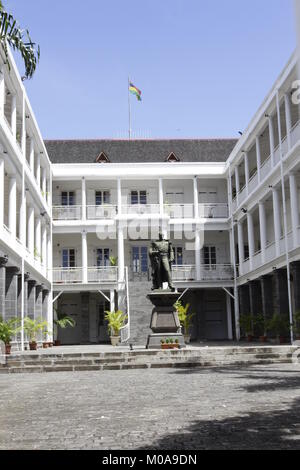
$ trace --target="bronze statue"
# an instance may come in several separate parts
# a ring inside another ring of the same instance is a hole
[[[174,251],[171,244],[168,240],[164,240],[162,235],[160,232],[159,236],[159,240],[153,241],[149,250],[149,255],[151,263],[152,271],[152,280],[153,284],[152,289],[153,290],[163,289],[163,283],[167,281],[169,289],[173,292],[175,291],[172,281],[171,270],[171,263],[174,262]]]

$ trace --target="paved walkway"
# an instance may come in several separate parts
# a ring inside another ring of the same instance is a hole
[[[37,374],[0,376],[0,449],[167,449],[171,450],[220,449],[300,449],[300,365],[251,366],[247,367],[187,370],[143,370]]]

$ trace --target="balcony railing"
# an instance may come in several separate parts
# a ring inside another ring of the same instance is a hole
[[[158,204],[130,204],[128,205],[122,205],[122,214],[127,215],[142,215],[159,214],[160,212],[160,205]]]
[[[172,219],[176,219],[193,218],[194,216],[194,204],[170,204],[166,203],[168,204],[164,204],[164,214],[169,216]]]
[[[58,267],[60,268],[55,268],[51,271],[53,271],[53,283],[56,284],[75,284],[82,283],[83,281],[83,268],[66,268]]]
[[[293,147],[300,139],[300,121],[297,121],[293,127],[292,126],[291,133],[291,146]]]
[[[53,206],[53,220],[81,220],[82,216],[82,206]]]
[[[215,204],[199,204],[199,217],[202,218],[216,219],[219,218],[228,218],[228,204],[225,204],[217,203]]]
[[[108,219],[112,219],[116,216],[117,212],[117,206],[113,205],[97,205],[91,206],[93,205],[89,205],[88,207],[87,205],[87,219],[91,220]]]
[[[234,275],[232,265],[228,264],[224,264],[220,265],[200,265],[200,279],[197,279],[196,269],[196,265],[174,265],[172,268],[172,277],[173,281],[181,282],[200,281],[213,281],[232,280]]]
[[[84,283],[84,269],[81,267],[71,268],[67,268],[60,267],[56,268],[53,268],[53,284],[80,284]],[[113,266],[106,267],[87,267],[87,283],[112,283],[117,282],[117,267]]]
[[[100,267],[88,268],[88,282],[93,283],[117,282],[117,267],[113,266],[110,266],[106,267]]]

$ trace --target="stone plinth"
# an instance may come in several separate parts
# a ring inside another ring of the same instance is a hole
[[[171,339],[178,340],[181,349],[185,347],[184,338],[181,332],[181,328],[177,312],[174,308],[174,304],[179,299],[180,294],[167,290],[157,290],[148,295],[147,297],[154,306],[152,313],[150,327],[153,333],[154,334],[149,335],[147,343],[147,349],[157,349],[161,347],[161,340]]]

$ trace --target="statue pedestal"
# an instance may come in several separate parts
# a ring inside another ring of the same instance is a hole
[[[186,347],[183,336],[181,332],[181,328],[177,313],[174,308],[174,304],[179,299],[180,294],[167,290],[156,290],[147,296],[154,306],[152,313],[150,328],[154,334],[149,335],[146,348],[149,349],[161,349],[161,340],[171,339],[178,340],[181,349]]]

